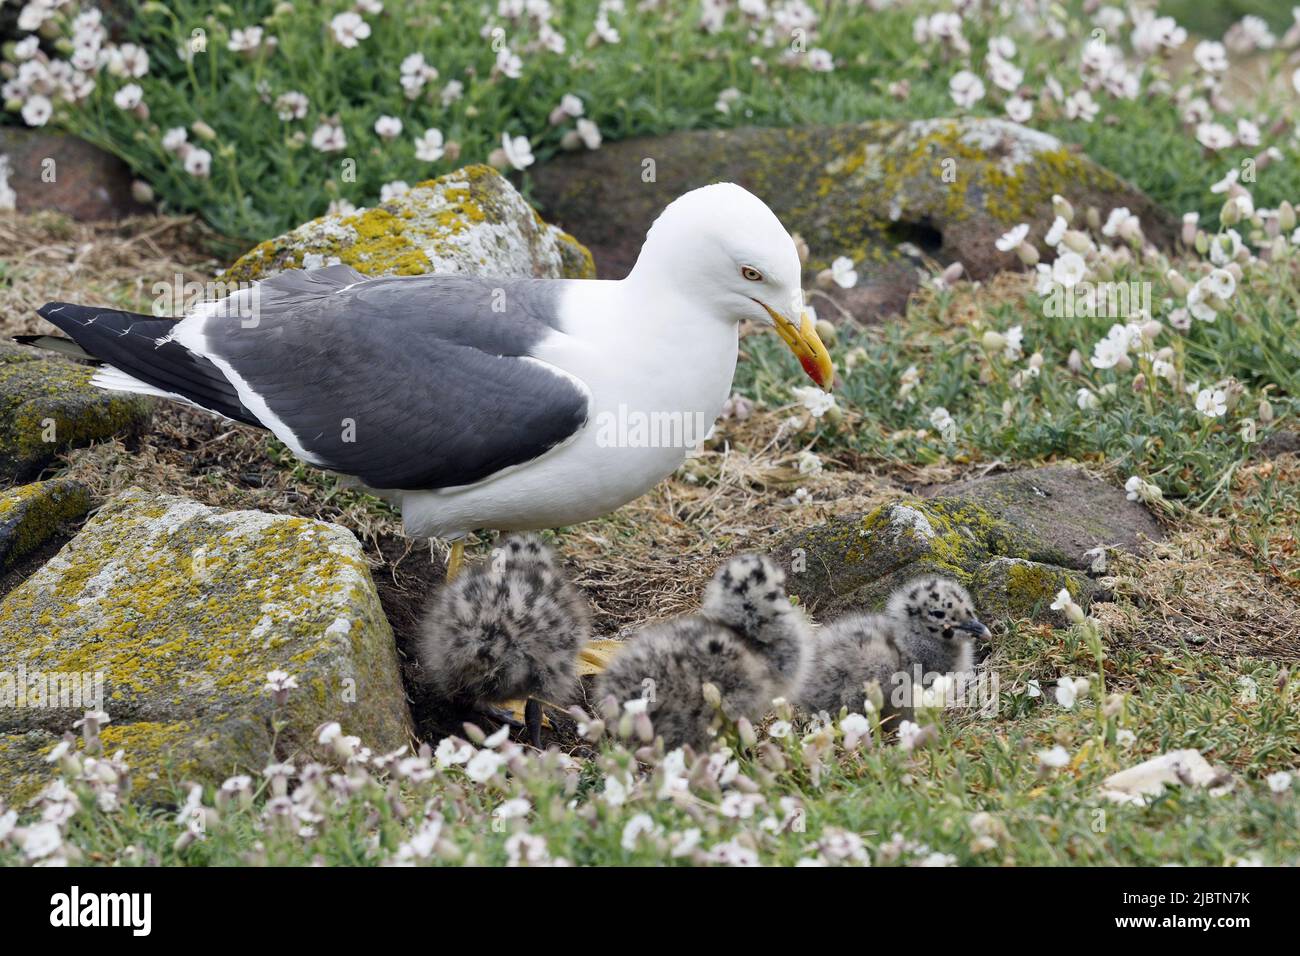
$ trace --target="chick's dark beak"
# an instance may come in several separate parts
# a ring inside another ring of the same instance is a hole
[[[983,640],[989,639],[991,635],[990,631],[982,622],[977,619],[972,619],[957,626],[962,630],[964,630]]]

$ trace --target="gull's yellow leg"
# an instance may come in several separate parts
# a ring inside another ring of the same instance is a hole
[[[445,579],[449,582],[455,579],[458,575],[462,567],[464,554],[464,545],[463,540],[457,540],[450,546],[447,563]]]

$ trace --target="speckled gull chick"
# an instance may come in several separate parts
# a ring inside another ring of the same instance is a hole
[[[651,227],[634,270],[623,280],[508,279],[451,275],[366,277],[345,265],[279,274],[177,321],[94,307],[49,302],[39,313],[106,366],[93,379],[101,388],[170,397],[270,431],[306,463],[348,475],[400,505],[407,535],[456,541],[480,528],[515,531],[564,526],[601,516],[636,498],[678,467],[694,442],[611,440],[609,423],[632,414],[679,416],[678,421],[713,424],[729,394],[738,351],[738,324],[747,318],[776,328],[813,380],[829,390],[834,375],[830,359],[801,304],[800,264],[793,240],[767,205],[740,186],[723,183],[692,190],[670,204]]]

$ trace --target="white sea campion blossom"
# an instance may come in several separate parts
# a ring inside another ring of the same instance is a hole
[[[1271,791],[1276,794],[1280,794],[1285,792],[1291,788],[1293,780],[1292,774],[1286,771],[1278,771],[1268,775],[1265,779],[1268,786]]]
[[[1078,253],[1068,251],[1058,256],[1051,266],[1052,280],[1067,289],[1072,288],[1085,278],[1088,270],[1086,262]]]
[[[330,22],[330,28],[336,42],[345,48],[356,48],[360,41],[370,37],[371,29],[369,25],[358,13],[351,11],[345,11],[334,16]]]
[[[53,111],[52,103],[48,98],[42,95],[36,94],[27,98],[21,109],[21,114],[27,125],[35,127],[44,126],[51,116]]]
[[[995,242],[995,246],[999,251],[1006,252],[1014,251],[1025,239],[1029,231],[1029,224],[1021,223],[999,237]]]
[[[929,417],[930,423],[938,430],[945,441],[954,441],[957,433],[957,425],[949,412],[943,405],[932,409]]]
[[[1031,101],[1017,95],[1007,99],[1004,105],[1009,118],[1018,123],[1027,123],[1033,116],[1033,105]]]
[[[264,32],[262,27],[254,25],[246,28],[236,28],[231,31],[227,46],[231,52],[250,52],[255,51],[261,46]]]
[[[806,60],[808,68],[813,72],[832,72],[835,66],[832,54],[823,48],[815,48],[808,51]]]
[[[1052,610],[1061,611],[1072,624],[1081,624],[1086,619],[1081,607],[1074,601],[1072,596],[1067,589],[1062,588],[1050,606]]]
[[[439,160],[445,155],[444,138],[442,132],[435,128],[429,128],[419,137],[414,140],[416,158],[424,162],[435,162]]]
[[[134,110],[142,101],[143,92],[139,84],[130,83],[117,90],[113,96],[114,104],[122,110]]]
[[[381,115],[375,122],[374,131],[382,140],[391,141],[401,134],[403,127],[402,119],[388,115]]]
[[[791,389],[792,396],[810,413],[813,418],[821,418],[836,405],[835,397],[819,388],[814,386],[796,387]]]
[[[275,101],[275,107],[279,118],[285,123],[305,117],[309,106],[309,101],[305,94],[298,91],[288,91],[278,96]]]
[[[1193,57],[1200,68],[1209,73],[1218,73],[1225,72],[1229,66],[1226,49],[1222,43],[1207,40],[1198,42],[1193,52]]]
[[[511,137],[509,133],[502,133],[502,149],[508,163],[515,169],[521,171],[532,165],[534,161],[530,143],[527,137],[523,136]]]
[[[381,202],[386,202],[397,197],[409,192],[409,184],[400,179],[381,185]]]
[[[658,828],[651,817],[644,813],[638,813],[631,817],[625,825],[622,834],[620,844],[625,851],[632,852],[637,848],[638,841],[642,834],[653,834]]]
[[[197,178],[207,178],[210,174],[212,157],[208,150],[196,147],[189,150],[184,157],[183,162],[186,173]]]
[[[347,144],[346,136],[340,125],[334,122],[324,122],[317,127],[311,136],[311,145],[320,152],[335,152],[343,150]]]
[[[1065,709],[1072,709],[1079,698],[1085,694],[1089,686],[1089,681],[1085,678],[1078,678],[1062,677],[1057,682],[1054,693],[1057,703]]]
[[[1038,753],[1039,765],[1044,768],[1057,769],[1067,766],[1071,760],[1068,752],[1063,746],[1058,744],[1050,749]]]
[[[950,95],[956,105],[962,108],[969,108],[982,99],[985,94],[985,86],[981,79],[975,74],[968,70],[961,70],[950,79],[949,86]]]
[[[842,288],[851,288],[857,284],[858,275],[854,268],[854,262],[847,257],[841,256],[835,259],[831,265],[832,280]]]
[[[597,149],[601,146],[603,139],[602,135],[596,123],[588,118],[579,118],[576,123],[576,131],[581,141],[588,149],[593,150]]]
[[[1202,122],[1196,126],[1196,140],[1208,150],[1217,151],[1229,148],[1234,145],[1235,139],[1231,131],[1220,123]]]
[[[1087,411],[1099,408],[1100,402],[1096,394],[1086,387],[1082,387],[1077,390],[1076,397],[1076,403],[1079,409],[1083,411]]]
[[[1226,412],[1226,392],[1222,389],[1214,389],[1206,388],[1199,391],[1194,402],[1198,412],[1205,417],[1212,418],[1222,417]]]

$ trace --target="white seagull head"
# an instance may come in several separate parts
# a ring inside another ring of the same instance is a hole
[[[804,308],[799,257],[794,241],[767,204],[749,191],[734,183],[718,183],[687,192],[668,205],[651,227],[630,278],[644,278],[654,282],[669,281],[722,320],[738,323],[746,318],[775,328],[816,384],[830,391],[833,383],[833,368],[828,354]]]

